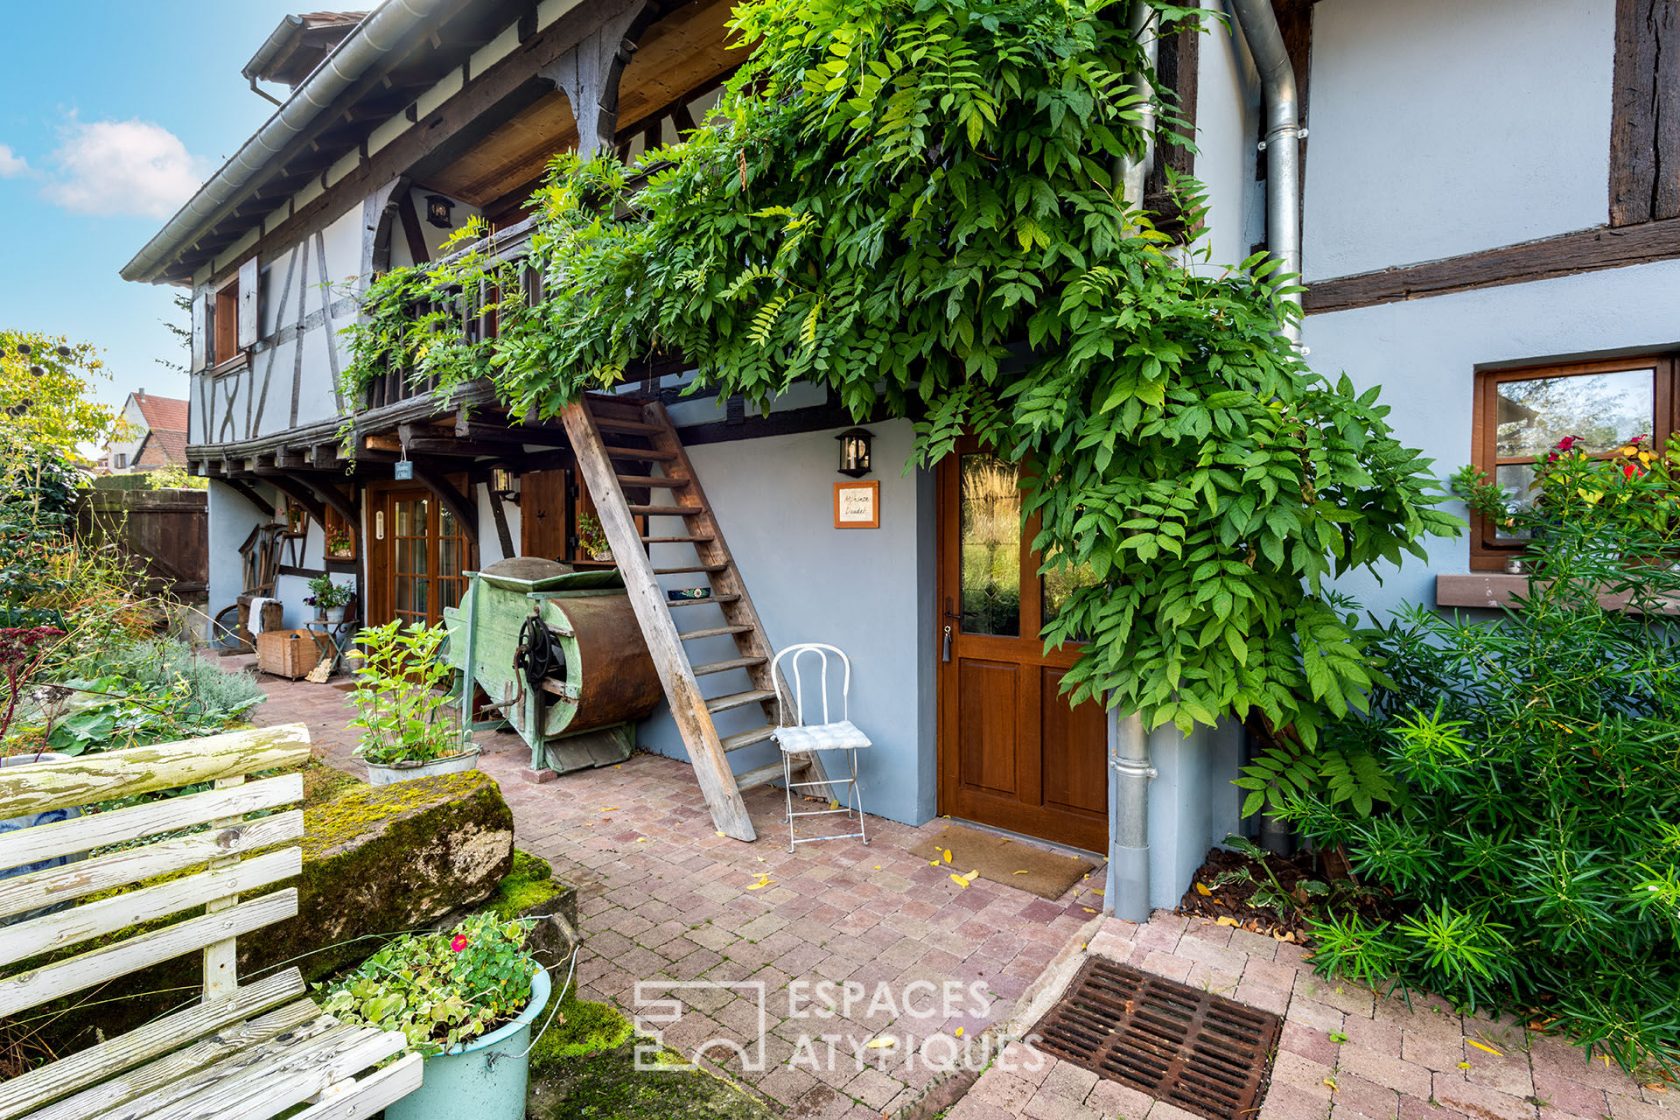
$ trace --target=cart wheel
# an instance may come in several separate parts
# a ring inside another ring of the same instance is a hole
[[[246,648],[248,643],[241,637],[239,629],[239,605],[236,603],[224,608],[215,615],[211,621],[208,637],[209,644],[215,648],[229,650]]]

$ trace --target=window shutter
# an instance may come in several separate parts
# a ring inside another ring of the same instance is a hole
[[[239,304],[237,330],[237,344],[240,349],[248,349],[256,344],[259,337],[260,327],[259,287],[260,283],[259,260],[254,256],[240,265],[238,282],[239,286]]]
[[[195,291],[191,304],[191,370],[196,372],[205,368],[209,342],[210,318],[209,305],[212,297],[208,287],[200,287]]]

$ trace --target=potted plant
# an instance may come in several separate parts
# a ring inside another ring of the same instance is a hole
[[[307,604],[316,608],[318,621],[336,623],[344,621],[346,607],[354,599],[354,589],[349,585],[337,585],[328,573],[321,573],[307,581],[311,594],[304,600]]]
[[[447,632],[442,628],[394,620],[383,625],[363,628],[357,636],[357,647],[345,655],[360,662],[354,673],[357,688],[350,694],[358,714],[348,725],[363,729],[356,751],[367,762],[369,782],[374,785],[473,769],[480,749],[462,736],[446,685],[454,670],[438,655]]]
[[[613,554],[599,519],[592,514],[586,513],[578,515],[577,528],[579,545],[591,558],[597,561],[609,562],[613,560]]]
[[[425,1056],[421,1089],[384,1109],[387,1120],[448,1120],[469,1116],[476,1120],[524,1120],[532,1026],[545,1009],[551,994],[550,978],[525,947],[526,929],[519,921],[504,922],[489,913],[471,916],[451,931],[403,936],[393,940],[345,979],[327,988],[321,1008],[343,1021],[403,1032],[412,1048]]]
[[[326,554],[330,557],[337,559],[349,559],[353,557],[353,540],[349,530],[342,528],[334,528],[328,536],[326,546]]]

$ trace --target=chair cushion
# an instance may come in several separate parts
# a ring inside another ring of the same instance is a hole
[[[801,753],[811,751],[867,748],[871,746],[869,739],[849,720],[822,724],[781,727],[777,728],[774,736],[783,751],[790,753]]]

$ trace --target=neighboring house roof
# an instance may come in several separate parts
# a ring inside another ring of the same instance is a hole
[[[187,400],[151,395],[142,390],[130,395],[143,417],[146,427],[152,431],[176,431],[184,436],[188,429],[188,419],[189,405]]]
[[[277,110],[122,269],[123,278],[134,281],[180,283],[256,227],[297,192],[350,153],[356,152],[373,130],[411,105],[421,93],[459,69],[472,55],[533,7],[530,0],[388,0],[358,23],[311,69]],[[251,65],[265,64],[266,43]]]
[[[186,453],[187,435],[186,431],[162,430],[155,429],[147,434],[134,458],[131,466],[142,469],[176,465],[185,466],[188,461]]]

